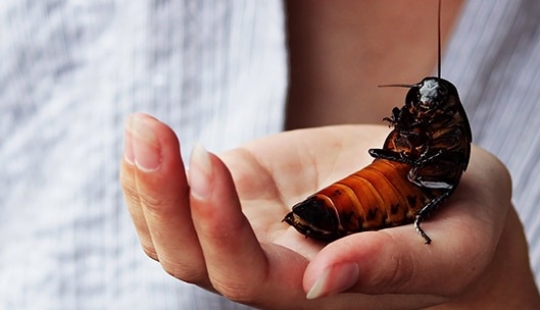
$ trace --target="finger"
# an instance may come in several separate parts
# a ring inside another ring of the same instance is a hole
[[[191,204],[193,220],[204,255],[209,276],[214,288],[223,295],[233,300],[244,301],[258,295],[256,283],[263,283],[268,267],[265,255],[249,223],[241,210],[240,204],[232,178],[229,171],[218,157],[208,153],[202,146],[197,145],[194,149],[191,157],[189,175],[191,190]]]
[[[194,150],[191,158],[189,176],[191,191],[192,216],[203,251],[210,280],[217,291],[229,299],[259,308],[280,309],[313,309],[323,305],[318,301],[306,301],[301,284],[302,277],[308,262],[306,258],[287,248],[276,244],[260,243],[242,210],[235,186],[229,170],[217,156],[208,153],[201,146],[197,146]],[[326,308],[334,309],[338,304],[332,299],[327,299],[324,304]],[[256,174],[250,178],[257,178]]]
[[[426,293],[436,297],[429,301],[434,303],[442,301],[445,297],[459,294],[475,281],[491,262],[510,204],[510,182],[505,169],[494,157],[475,147],[469,170],[455,194],[434,217],[425,222],[423,227],[435,241],[430,245],[424,245],[409,225],[384,230],[377,232],[368,232],[352,235],[330,244],[319,253],[307,268],[304,279],[304,286],[308,292],[308,297],[315,298],[332,294],[349,289],[359,292],[374,294],[393,293]]]
[[[131,125],[132,117],[128,117],[126,120],[126,126],[124,134],[124,155],[121,161],[120,177],[120,181],[127,207],[137,232],[143,249],[146,254],[153,259],[158,260],[157,256],[144,215],[141,204],[137,187],[136,174],[136,168],[134,163],[133,144],[133,139],[131,131]]]
[[[136,114],[132,116],[129,130],[132,136],[137,191],[139,195],[140,204],[157,257],[165,270],[172,275],[187,282],[196,283],[204,286],[207,282],[206,271],[201,250],[191,219],[189,204],[189,191],[184,167],[181,157],[178,139],[170,128],[156,119],[144,114]]]

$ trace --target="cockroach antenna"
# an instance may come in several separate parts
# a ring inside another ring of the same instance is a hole
[[[385,84],[381,85],[378,85],[379,88],[395,87],[408,88],[416,87],[419,85],[417,84]]]
[[[442,0],[439,0],[438,3],[438,73],[437,77],[439,82],[440,82],[441,76],[441,31],[441,6]]]
[[[439,83],[441,79],[441,68],[442,58],[441,53],[442,55],[441,48],[441,18],[442,4],[442,0],[438,0],[438,7],[437,38],[438,57],[437,72],[437,79]],[[417,87],[420,85],[418,84],[385,84],[381,85],[378,85],[379,88],[396,87],[408,88]]]

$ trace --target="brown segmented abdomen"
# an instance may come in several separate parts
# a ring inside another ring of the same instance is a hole
[[[352,233],[368,230],[375,230],[413,222],[416,213],[424,204],[427,198],[417,186],[407,180],[407,174],[411,167],[406,164],[380,159],[349,176],[319,191],[294,207],[285,220],[308,236],[324,240],[333,240]],[[306,217],[306,211],[311,214]],[[301,219],[310,219],[307,222]]]

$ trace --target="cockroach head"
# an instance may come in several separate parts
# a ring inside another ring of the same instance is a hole
[[[415,108],[425,111],[440,109],[445,109],[445,105],[448,101],[448,96],[452,91],[452,84],[445,80],[437,77],[428,77],[412,87],[409,91],[406,98],[407,104]],[[454,92],[457,92],[454,86]]]

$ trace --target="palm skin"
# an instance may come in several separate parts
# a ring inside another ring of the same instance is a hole
[[[493,156],[479,148],[473,148],[470,165],[455,193],[423,227],[434,241],[426,246],[411,225],[351,235],[326,245],[306,238],[281,220],[293,205],[319,189],[363,167],[372,161],[366,149],[380,147],[388,133],[388,128],[381,126],[340,126],[292,131],[263,138],[216,156],[198,148],[193,153],[187,173],[180,157],[177,138],[167,126],[148,116],[139,114],[131,117],[126,130],[126,155],[123,160],[121,179],[128,206],[145,252],[161,263],[165,270],[178,279],[195,284],[242,303],[266,309],[414,309],[430,307],[466,309],[488,304],[503,305],[501,291],[510,292],[499,279],[522,284],[516,293],[516,303],[538,302],[538,294],[532,281],[522,229],[510,203],[511,191],[510,179],[503,165]],[[159,156],[159,164],[151,169],[143,165],[145,152],[140,151],[141,144],[148,144]],[[337,280],[351,275],[341,267],[352,265],[357,273],[345,286]],[[320,287],[315,300],[306,299],[306,293],[316,284]]]
[[[384,128],[370,126],[368,130],[357,131],[351,126],[338,126],[321,129],[299,130],[283,135],[278,135],[249,143],[240,148],[225,153],[220,156],[231,171],[242,206],[242,210],[249,220],[259,240],[281,244],[289,248],[310,250],[303,255],[311,259],[325,244],[309,241],[281,220],[290,210],[292,205],[302,200],[319,189],[363,167],[373,161],[366,151],[370,144],[370,135],[387,132]]]

